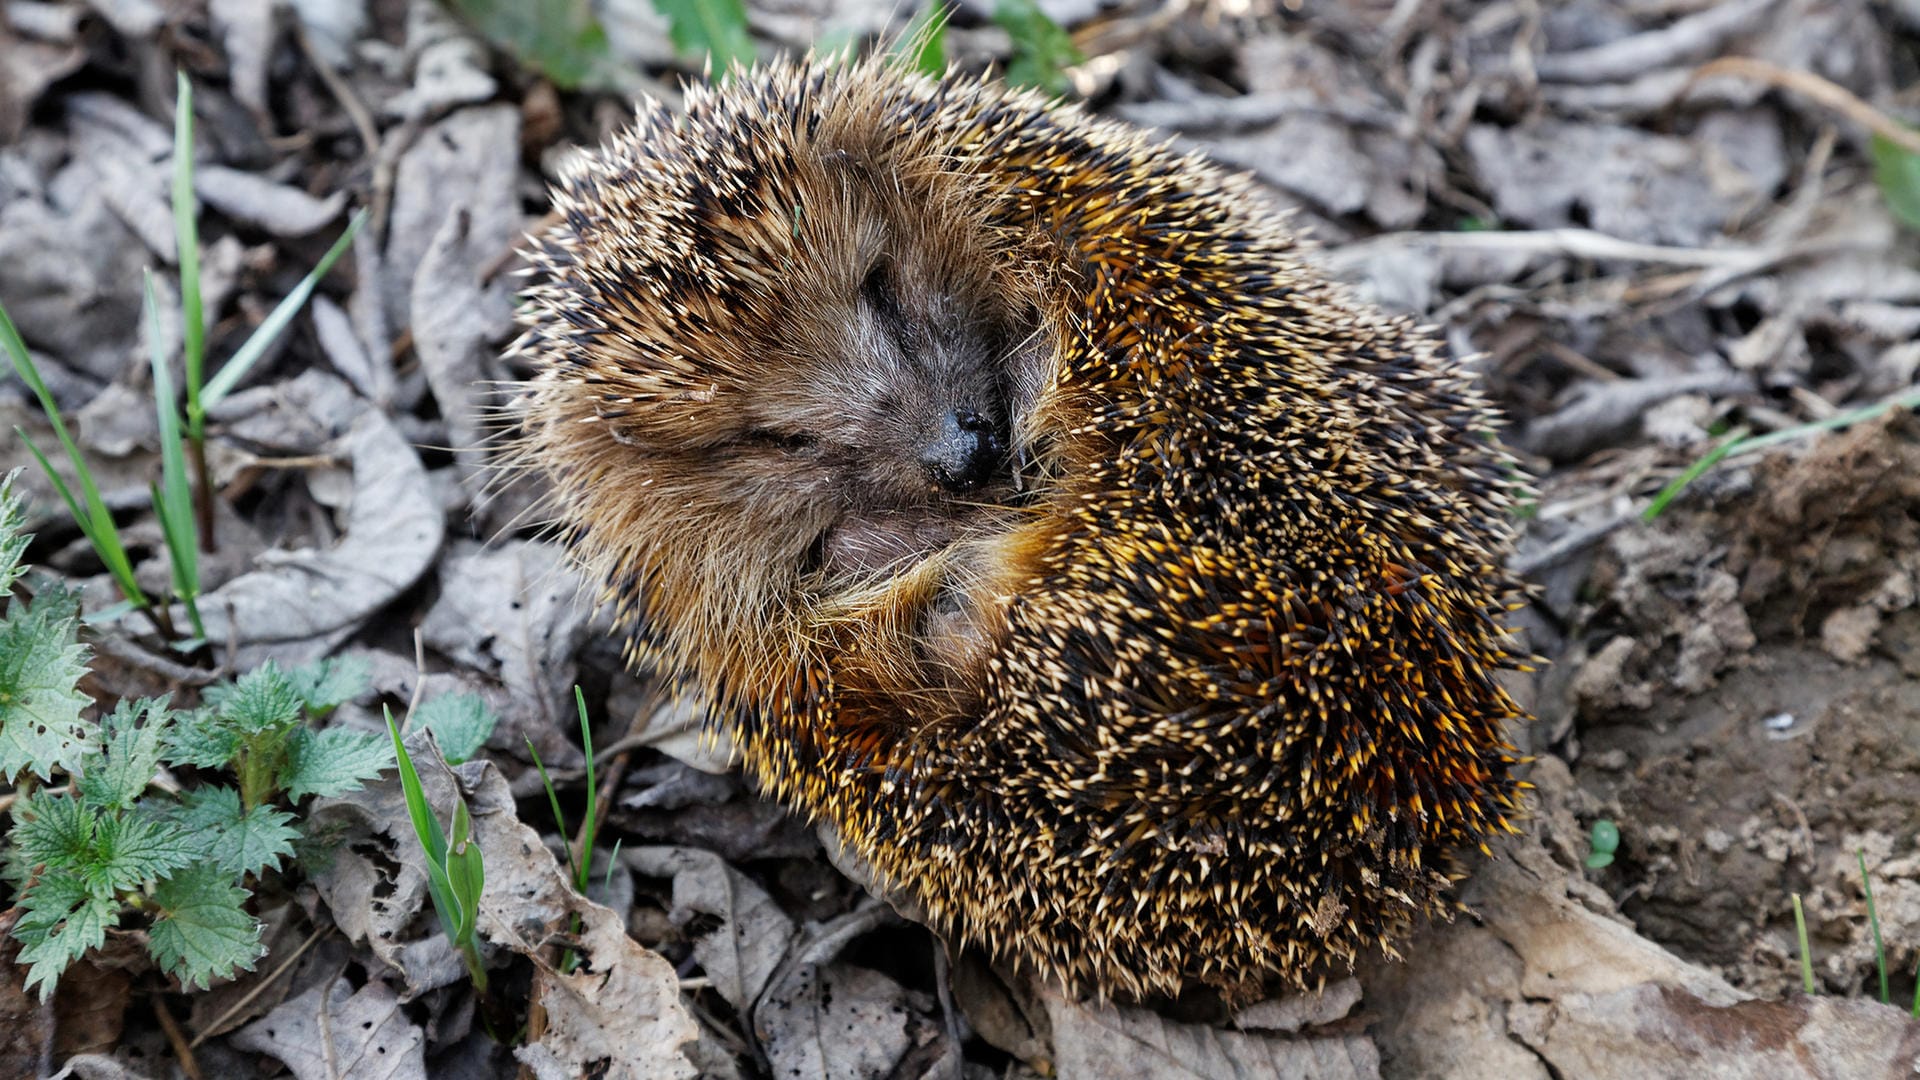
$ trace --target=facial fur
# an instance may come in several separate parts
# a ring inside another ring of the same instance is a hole
[[[1032,467],[1035,439],[1025,422],[1049,379],[1048,302],[1020,248],[1022,238],[966,212],[970,184],[912,136],[888,136],[870,113],[876,103],[849,99],[812,129],[717,147],[653,110],[618,149],[584,163],[570,183],[601,192],[595,214],[575,211],[545,249],[557,274],[533,291],[536,298],[565,296],[566,327],[543,326],[525,342],[565,335],[570,355],[596,357],[586,379],[546,379],[535,392],[534,422],[565,427],[577,446],[560,475],[562,495],[585,509],[583,548],[652,646],[674,656],[729,647],[745,664],[786,655],[879,605],[907,608],[886,619],[883,636],[910,640],[872,646],[918,662],[892,674],[901,685],[959,684],[987,646],[996,612],[977,584],[993,574],[993,549],[1032,494],[1019,470]],[[743,670],[708,687],[720,698],[759,673]],[[618,549],[594,544],[608,534],[646,539]],[[606,183],[609,160],[630,156],[615,184]]]

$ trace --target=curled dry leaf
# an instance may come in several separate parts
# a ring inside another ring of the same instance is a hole
[[[490,240],[477,239],[473,231],[474,217],[463,205],[449,210],[421,262],[413,284],[411,309],[415,348],[456,452],[455,465],[469,494],[478,490],[484,459],[480,451],[486,433],[479,401],[485,363],[493,352],[487,320],[479,316],[490,298],[478,279],[478,269],[499,253]]]
[[[200,199],[230,218],[255,225],[276,236],[293,237],[309,235],[337,219],[346,203],[347,194],[343,189],[325,198],[317,198],[296,187],[275,182],[259,175],[217,165],[201,165],[195,171],[195,190]]]
[[[383,414],[368,410],[356,420],[345,441],[353,466],[354,492],[344,539],[328,551],[305,549],[276,556],[271,564],[239,577],[200,599],[200,606],[211,641],[232,640],[259,653],[313,651],[331,635],[357,628],[361,620],[389,603],[427,571],[440,547],[445,524],[417,453]]]
[[[416,275],[453,208],[464,208],[471,218],[465,239],[473,250],[489,254],[464,269],[473,276],[486,261],[509,249],[518,239],[522,219],[516,182],[519,157],[519,113],[514,107],[501,105],[460,109],[426,130],[398,162],[383,270],[390,285],[383,296],[388,323],[394,326],[409,326]]]

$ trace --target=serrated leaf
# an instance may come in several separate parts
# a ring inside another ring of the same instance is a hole
[[[369,688],[371,667],[365,656],[353,655],[322,659],[287,672],[288,679],[310,715],[319,717],[365,692]]]
[[[288,729],[301,721],[303,701],[292,681],[274,662],[268,661],[238,679],[230,688],[210,689],[207,698],[216,708],[221,719],[243,736]]]
[[[471,693],[456,693],[438,696],[425,702],[411,715],[410,726],[415,730],[423,728],[432,732],[446,761],[455,765],[471,758],[489,738],[498,722],[498,718],[479,695]]]
[[[111,814],[100,817],[94,836],[94,863],[85,869],[89,877],[103,888],[119,891],[140,887],[164,877],[201,858],[201,846],[190,832],[176,823],[150,815],[132,814],[120,815]]]
[[[1064,69],[1084,61],[1084,57],[1074,45],[1070,34],[1043,11],[1034,0],[997,0],[991,19],[1006,30],[1012,40],[1013,50],[1005,70],[1006,81],[1012,85],[1037,88],[1055,96],[1062,96],[1072,87]]]
[[[102,747],[82,760],[82,794],[89,805],[109,809],[123,809],[132,806],[140,797],[159,769],[171,720],[167,698],[124,701],[102,722]]]
[[[174,722],[166,738],[165,760],[168,764],[208,769],[225,768],[238,753],[242,744],[241,734],[213,708],[201,708],[196,710],[174,713]]]
[[[21,469],[15,468],[0,481],[0,594],[5,594],[27,569],[22,563],[31,535],[22,531],[25,523],[25,498],[13,487]]]
[[[1875,134],[1871,141],[1871,151],[1874,162],[1876,181],[1892,213],[1903,225],[1920,231],[1920,156],[1882,135]]]
[[[231,977],[237,969],[250,969],[265,950],[260,939],[260,924],[243,909],[249,892],[234,885],[226,869],[207,863],[199,863],[158,884],[151,897],[159,912],[149,934],[149,952],[162,969],[179,979],[185,989],[206,988],[214,979]]]
[[[612,63],[608,40],[588,0],[450,0],[450,6],[481,35],[563,89],[576,89],[587,85],[609,88],[608,73]]]
[[[118,922],[119,902],[115,899],[91,894],[83,888],[65,888],[48,881],[28,891],[21,901],[22,913],[14,927],[13,936],[24,945],[16,961],[29,967],[24,989],[33,990],[37,985],[42,1003],[51,998],[60,975],[78,958],[104,943],[107,930]]]
[[[295,815],[269,806],[259,806],[243,811],[238,791],[228,787],[202,787],[187,794],[174,818],[199,838],[206,860],[229,870],[236,878],[244,874],[257,874],[266,869],[279,867],[284,859],[293,854],[293,842],[301,835],[291,824]]]
[[[29,602],[14,601],[0,625],[0,778],[10,780],[27,770],[45,781],[57,770],[76,771],[84,755],[95,745],[95,731],[80,715],[92,701],[76,687],[85,672],[87,650],[76,641],[77,617],[70,598],[64,591],[44,593]]]
[[[278,785],[295,802],[308,795],[337,795],[360,788],[366,780],[376,777],[394,763],[391,748],[375,735],[338,728],[317,731],[303,728],[294,733],[288,744],[288,757]]]
[[[95,858],[95,835],[99,819],[97,812],[69,794],[39,793],[16,804],[13,813],[13,827],[10,833],[13,849],[10,862],[13,880],[24,882],[36,868],[45,868],[48,872],[73,875],[83,880]]]
[[[654,9],[669,20],[669,36],[677,54],[695,60],[703,60],[708,70],[715,78],[723,78],[737,62],[746,67],[754,62],[755,54],[743,0],[653,0]]]

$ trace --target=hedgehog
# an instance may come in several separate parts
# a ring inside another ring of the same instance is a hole
[[[681,110],[644,102],[631,127],[573,163],[556,182],[550,226],[533,238],[517,355],[530,371],[514,463],[546,475],[551,523],[612,611],[631,658],[696,694],[762,791],[831,831],[936,932],[1081,996],[1142,1000],[1206,988],[1231,1000],[1315,985],[1374,950],[1389,956],[1417,919],[1450,916],[1466,853],[1513,829],[1522,805],[1511,726],[1526,717],[1499,680],[1526,662],[1507,623],[1521,589],[1505,565],[1520,477],[1470,373],[1424,328],[1370,308],[1311,269],[1303,242],[1250,181],[1109,120],[980,78],[926,79],[878,59],[843,66],[809,59],[764,65],[688,94]]]

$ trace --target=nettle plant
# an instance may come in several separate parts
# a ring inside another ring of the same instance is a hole
[[[191,990],[251,967],[263,953],[260,924],[247,909],[254,884],[285,867],[301,837],[295,812],[302,799],[351,792],[394,764],[385,735],[311,725],[369,686],[365,661],[328,660],[286,671],[270,663],[206,691],[199,709],[175,709],[166,697],[121,702],[101,719],[89,718],[96,704],[80,690],[89,652],[78,640],[78,597],[56,584],[16,590],[24,575],[23,509],[10,475],[0,485],[0,584],[8,600],[0,622],[0,777],[15,787],[3,871],[20,912],[11,934],[22,944],[18,962],[29,967],[25,985],[47,1000],[64,970],[129,921],[146,928],[146,947],[159,968]],[[428,702],[415,718],[455,752],[472,753],[491,731],[495,719],[475,695],[450,695]]]

